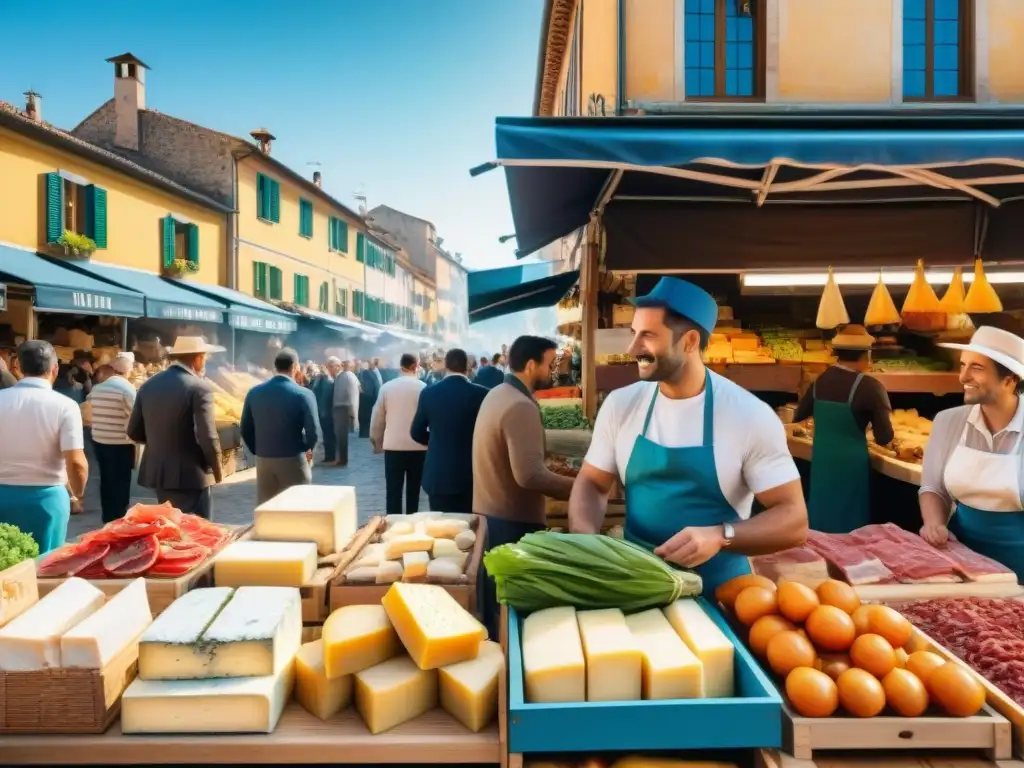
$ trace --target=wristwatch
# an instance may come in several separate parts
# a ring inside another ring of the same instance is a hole
[[[735,537],[735,527],[730,523],[727,522],[722,524],[723,544],[723,548],[727,548],[731,546]]]

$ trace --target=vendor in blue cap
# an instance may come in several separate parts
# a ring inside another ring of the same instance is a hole
[[[768,554],[801,545],[808,530],[807,510],[798,471],[788,449],[783,424],[769,406],[749,392],[705,367],[701,357],[717,319],[717,302],[700,287],[678,278],[663,277],[649,295],[634,299],[633,340],[628,350],[637,360],[640,382],[609,393],[598,414],[590,447],[574,485],[569,504],[569,528],[574,532],[599,532],[614,479],[620,478],[625,490],[626,512],[625,536],[676,566],[694,569],[703,577],[705,595],[732,577],[750,572],[748,556]],[[751,518],[754,498],[765,510]]]

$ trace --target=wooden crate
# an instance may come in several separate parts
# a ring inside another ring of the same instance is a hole
[[[441,582],[426,582],[438,584],[451,594],[462,607],[474,614],[478,614],[477,595],[477,582],[486,545],[486,517],[472,514],[470,526],[477,536],[473,548],[470,552],[464,574],[459,583]],[[390,585],[352,584],[346,583],[341,569],[337,578],[331,582],[329,590],[331,611],[346,605],[379,604]],[[374,524],[373,535],[369,536],[360,548],[377,539],[386,528],[386,520],[382,518],[374,518],[363,530]]]
[[[0,672],[0,734],[101,734],[119,715],[121,695],[137,674],[138,641],[129,645],[102,670],[68,669],[51,669],[27,672]]]
[[[194,569],[176,578],[158,579],[146,578],[147,593],[151,610],[155,618],[180,596],[194,589],[211,586],[213,582],[213,563],[216,558],[214,553]],[[88,581],[109,597],[113,596],[132,583],[136,579],[100,579]],[[43,597],[64,582],[64,578],[38,579],[39,596]],[[223,526],[232,530],[232,538],[223,545],[250,535],[251,525],[237,526]]]
[[[309,584],[304,585],[299,589],[302,600],[302,615],[304,623],[323,623],[332,609],[330,602],[330,584],[350,565],[353,560],[377,534],[382,518],[374,517],[355,534],[346,544],[335,564],[318,568]]]
[[[30,559],[8,568],[0,572],[0,628],[25,611],[39,600],[39,589],[36,573],[35,561]]]
[[[568,502],[553,500],[549,499],[546,504],[546,520],[548,528],[557,528],[568,530]],[[606,531],[612,527],[625,525],[625,503],[621,501],[609,501],[605,518],[601,530]]]
[[[904,751],[900,753],[886,752],[833,753],[813,760],[801,760],[777,750],[762,749],[755,752],[753,762],[754,768],[1024,768],[1024,761],[993,761],[974,754],[950,752],[934,754]]]

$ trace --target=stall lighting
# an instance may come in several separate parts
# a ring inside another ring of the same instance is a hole
[[[745,273],[740,277],[744,287],[758,288],[807,287],[823,287],[827,280],[828,272],[809,272],[805,273]],[[878,280],[879,272],[834,272],[834,279],[839,286],[874,286]],[[914,271],[888,271],[882,270],[882,280],[888,286],[910,286],[914,278]],[[1024,270],[1011,272],[986,272],[989,282],[993,284],[1007,284],[1024,283]],[[926,279],[931,285],[948,285],[952,279],[952,270],[926,271]],[[963,280],[966,285],[973,281],[973,273],[965,269],[963,275]]]

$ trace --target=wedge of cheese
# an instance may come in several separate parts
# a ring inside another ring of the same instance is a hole
[[[692,599],[680,599],[663,609],[665,615],[674,630],[703,664],[705,697],[710,698],[731,698],[734,694],[734,648],[731,642],[697,602]]]
[[[415,718],[436,707],[438,702],[438,674],[436,670],[421,670],[408,656],[399,656],[355,674],[355,706],[371,733],[376,735]]]
[[[100,608],[63,635],[60,640],[61,652],[61,666],[67,668],[102,669],[130,645],[137,643],[140,636],[152,621],[145,578],[137,578],[115,595]]]
[[[291,542],[310,541],[315,542],[319,554],[326,555],[341,551],[359,529],[355,488],[348,486],[297,485],[289,488],[256,508],[254,516],[254,531],[256,539],[266,541],[284,541]]]
[[[655,608],[625,617],[626,623],[642,654],[642,678],[643,698],[648,700],[701,698],[704,694],[703,665],[682,639],[676,633],[662,611]]]
[[[402,560],[403,574],[402,578],[409,580],[424,579],[427,573],[427,568],[430,562],[430,555],[426,552],[408,552],[403,555]]]
[[[487,630],[440,585],[400,583],[392,585],[381,601],[402,643],[417,666],[426,670],[476,658],[481,642],[487,638]]]
[[[300,704],[310,713],[323,720],[327,720],[350,704],[353,690],[353,675],[346,675],[332,680],[327,677],[324,662],[324,645],[322,639],[302,644],[295,658],[296,670],[295,693]]]
[[[622,611],[618,609],[602,609],[577,612],[577,618],[587,671],[587,701],[617,701],[640,700],[642,696],[642,657],[639,647],[627,625]]]
[[[389,560],[402,559],[404,554],[419,551],[427,553],[431,552],[434,544],[434,538],[423,533],[411,533],[394,537],[384,543],[384,558]]]
[[[0,630],[0,671],[33,671],[59,666],[61,662],[60,637],[80,622],[101,608],[106,600],[104,593],[84,579],[73,577],[68,579],[38,602]]]
[[[234,593],[234,589],[223,587],[192,590],[179,597],[153,621],[140,638],[139,651],[138,675],[141,680],[165,680],[189,677],[188,671],[194,668],[192,657],[205,629],[210,625]]]
[[[397,655],[402,649],[398,635],[382,605],[346,605],[333,611],[326,620],[322,632],[322,639],[324,643],[325,670],[328,679],[335,679],[358,672],[381,663]]]
[[[442,667],[438,670],[439,678],[440,701],[442,708],[470,730],[477,733],[496,718],[498,709],[498,689],[499,679],[504,666],[504,656],[500,644],[488,640],[481,644],[479,655],[474,659]]]
[[[533,703],[581,702],[586,700],[586,672],[584,656],[575,609],[571,607],[554,607],[533,612],[524,619],[522,629],[522,651],[526,701]]]
[[[125,734],[169,733],[182,734],[205,733],[271,733],[274,729],[292,692],[295,666],[292,662],[272,676],[259,677],[153,681],[137,679],[128,686],[121,699],[121,731]]]
[[[246,540],[234,542],[217,555],[213,565],[215,585],[229,587],[256,586],[301,587],[311,580],[317,568],[317,545],[311,542],[279,542]]]

